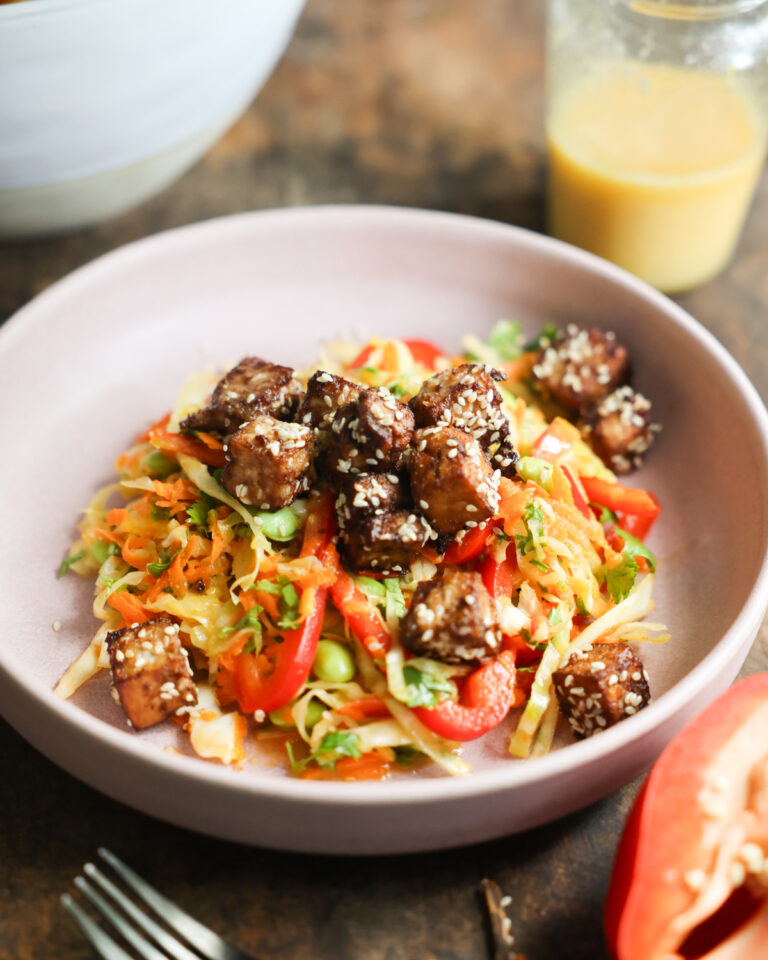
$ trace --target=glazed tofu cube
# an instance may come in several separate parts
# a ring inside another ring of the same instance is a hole
[[[584,652],[573,655],[566,665],[554,673],[553,680],[561,711],[566,716],[577,739],[583,739],[622,720],[648,705],[651,698],[647,674],[639,657],[624,643],[599,644]]]
[[[440,535],[454,534],[465,528],[471,528],[494,515],[498,505],[498,475],[493,470],[479,442],[467,433],[450,426],[439,426],[417,430],[414,434],[414,442],[407,462],[414,502]]]
[[[123,709],[135,729],[144,729],[162,721],[182,707],[196,705],[197,695],[186,653],[180,642],[178,625],[168,618],[160,618],[114,631],[107,635],[107,645],[115,690]]]
[[[241,502],[265,510],[274,510],[290,505],[305,488],[313,447],[313,434],[310,428],[300,424],[279,421],[272,417],[261,415],[247,423],[230,437],[225,449],[227,462],[222,475],[222,483],[229,492]]]

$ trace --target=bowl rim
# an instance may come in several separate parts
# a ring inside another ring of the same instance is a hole
[[[750,632],[758,629],[768,603],[768,555],[766,551],[744,607],[711,651],[685,676],[649,706],[626,722],[547,755],[459,777],[440,776],[375,782],[306,781],[297,778],[268,777],[259,781],[257,768],[238,771],[194,757],[146,749],[137,738],[129,737],[77,706],[14,675],[0,648],[0,673],[55,720],[128,756],[135,762],[188,783],[203,781],[209,787],[221,786],[236,793],[290,801],[353,807],[410,805],[485,796],[557,777],[605,758],[652,733],[690,705],[696,695],[729,666]],[[286,224],[302,230],[383,229],[396,225],[414,233],[439,227],[442,233],[453,231],[461,240],[485,238],[531,248],[542,256],[561,261],[601,277],[648,304],[692,339],[717,362],[742,398],[760,438],[762,459],[768,470],[768,413],[758,393],[739,365],[714,336],[679,305],[624,270],[576,247],[516,226],[462,214],[388,206],[351,204],[310,206],[249,211],[166,230],[122,246],[79,267],[41,292],[9,318],[0,329],[0,361],[9,344],[42,322],[58,302],[89,283],[93,273],[98,280],[170,248],[193,244],[211,245],[217,234],[268,230]]]
[[[22,0],[18,2],[0,5],[0,22],[16,19],[28,18],[80,7],[104,6],[112,4],[132,2],[132,0]]]

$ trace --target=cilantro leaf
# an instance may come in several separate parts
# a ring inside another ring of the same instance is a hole
[[[59,578],[64,576],[72,565],[76,563],[85,557],[85,550],[82,549],[74,554],[65,557],[61,564],[57,575]]]
[[[167,552],[163,551],[158,561],[147,563],[146,570],[155,577],[157,577],[168,568],[180,551],[176,550],[172,555],[168,555]]]
[[[279,595],[281,591],[281,587],[279,583],[266,580],[259,580],[254,583],[251,589],[263,592],[270,594]]]
[[[403,676],[408,692],[407,706],[412,708],[419,707],[433,708],[443,701],[456,697],[457,693],[455,684],[451,680],[444,679],[413,667],[406,664],[403,668]]]
[[[523,351],[526,352],[537,350],[550,345],[557,335],[558,331],[557,327],[553,324],[547,324],[543,329],[539,335],[527,343],[523,347]]]
[[[323,737],[316,751],[312,756],[322,769],[333,769],[338,759],[345,756],[357,759],[362,755],[358,738],[355,733],[348,731],[336,731],[327,734]]]
[[[633,558],[639,556],[644,557],[647,561],[652,571],[656,570],[656,562],[653,553],[639,540],[618,526],[615,531],[620,535],[624,542],[623,553]]]
[[[210,497],[203,493],[201,498],[195,501],[186,511],[187,516],[192,524],[202,527],[207,528],[208,524],[208,513],[216,507],[216,502]]]
[[[394,747],[395,757],[395,762],[400,765],[409,766],[424,758],[426,754],[412,746],[407,745]]]
[[[603,567],[601,573],[613,602],[617,603],[625,599],[634,585],[639,568],[633,557],[628,554],[623,554],[621,562],[614,568]]]
[[[606,524],[616,524],[618,520],[617,515],[608,508],[600,504],[594,503],[590,503],[590,507],[597,507],[600,511],[599,518],[599,522]]]
[[[539,559],[542,549],[542,542],[544,538],[544,517],[542,511],[535,501],[531,499],[526,506],[522,514],[522,518],[526,531],[526,535],[515,535],[516,547],[523,555],[534,554],[535,558],[528,561],[542,571],[546,571],[550,568]]]
[[[488,341],[489,346],[496,352],[501,362],[508,362],[516,359],[522,354],[522,333],[519,321],[499,320],[491,332]]]
[[[299,595],[293,583],[288,581],[281,587],[278,608],[280,616],[277,622],[278,628],[282,630],[292,630],[298,628],[300,624],[299,613]]]
[[[219,633],[222,638],[239,631],[246,629],[252,632],[253,636],[246,646],[246,652],[253,652],[257,645],[255,641],[260,639],[262,635],[262,625],[259,618],[264,608],[257,604],[252,607],[234,624],[228,627],[223,628]],[[248,648],[253,640],[253,645]]]

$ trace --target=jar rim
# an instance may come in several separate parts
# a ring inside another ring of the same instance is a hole
[[[620,0],[634,12],[666,19],[697,20],[719,19],[750,12],[765,4],[768,0]]]

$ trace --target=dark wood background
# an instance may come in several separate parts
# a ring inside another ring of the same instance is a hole
[[[409,205],[476,214],[540,230],[543,223],[543,1],[530,0],[309,0],[293,41],[271,80],[247,113],[199,165],[159,198],[106,225],[60,238],[0,246],[0,320],[74,268],[119,245],[163,229],[241,210],[308,203],[357,202]],[[60,907],[57,898],[100,843],[111,847],[173,898],[263,960],[470,960],[485,956],[486,941],[477,889],[482,877],[493,876],[513,899],[510,909],[517,947],[531,960],[601,960],[606,957],[601,931],[601,907],[617,837],[638,785],[634,783],[585,811],[524,835],[447,853],[352,860],[279,854],[203,838],[160,823],[109,800],[58,770],[0,721],[0,960],[74,960],[92,955]],[[733,352],[764,398],[768,395],[768,182],[765,177],[735,261],[719,279],[679,300]],[[768,669],[768,628],[764,625],[743,672]]]

